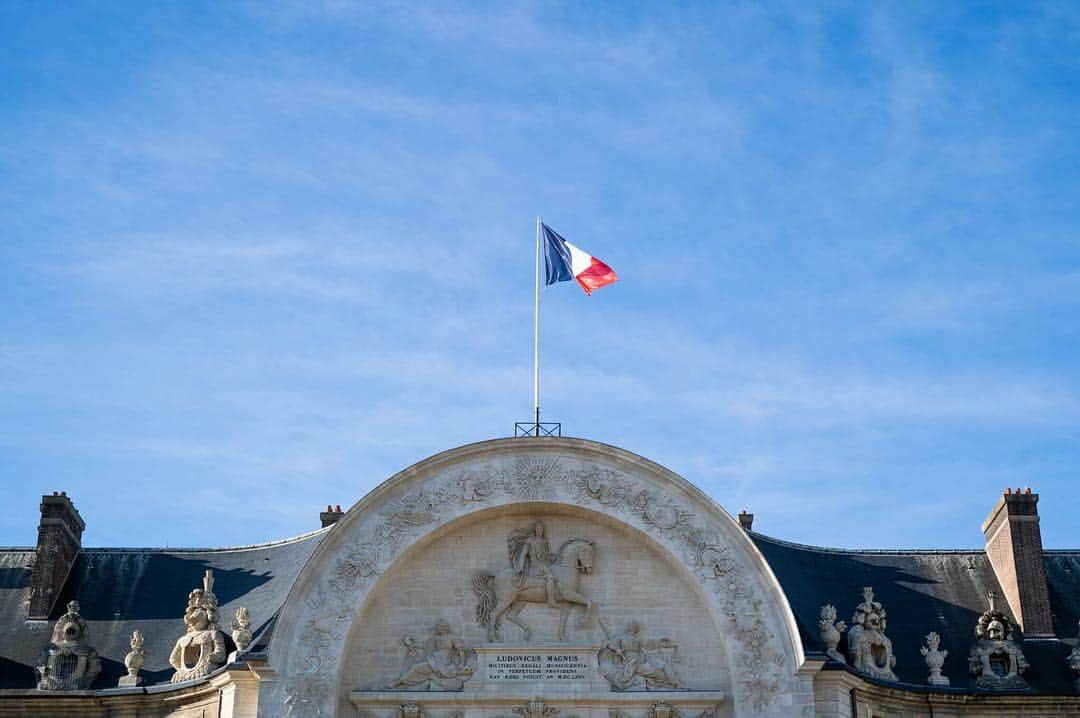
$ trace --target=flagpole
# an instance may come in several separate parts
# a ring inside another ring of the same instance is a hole
[[[540,437],[540,402],[539,398],[540,386],[539,354],[540,298],[540,289],[541,219],[538,214],[536,222],[535,269],[534,325],[534,428],[535,436]]]

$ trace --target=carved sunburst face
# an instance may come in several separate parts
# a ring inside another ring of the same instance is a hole
[[[538,499],[550,494],[552,490],[552,485],[559,475],[558,460],[535,457],[524,457],[516,460],[511,471],[512,489],[519,498],[526,499]]]

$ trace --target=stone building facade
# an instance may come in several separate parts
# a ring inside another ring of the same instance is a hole
[[[733,517],[682,477],[628,451],[576,438],[497,439],[442,452],[393,476],[347,510],[328,506],[319,531],[277,543],[225,549],[94,549],[80,547],[84,521],[67,496],[44,496],[37,546],[0,550],[0,716],[104,716],[210,718],[332,716],[379,718],[720,718],[735,716],[890,718],[913,716],[1080,716],[1080,551],[1045,551],[1040,542],[1036,494],[1011,490],[1002,495],[984,525],[985,551],[843,551],[791,544],[753,532],[750,514]]]

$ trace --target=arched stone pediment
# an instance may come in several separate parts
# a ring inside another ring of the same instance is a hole
[[[661,698],[690,718],[700,715],[793,715],[798,684],[795,674],[804,657],[788,603],[762,556],[736,522],[698,489],[663,467],[620,449],[579,439],[529,439],[492,440],[441,453],[393,476],[354,505],[328,535],[303,570],[279,615],[268,657],[278,677],[270,694],[260,699],[259,716],[356,715],[358,710],[383,718],[397,714],[398,705],[417,704],[433,718],[460,712],[489,716],[548,710],[521,701],[574,697],[574,716],[614,711],[636,718]],[[537,660],[592,661],[588,669],[564,671],[566,682],[538,682],[531,674],[512,679],[514,652],[541,655]],[[490,630],[493,613],[501,613],[499,633]],[[633,621],[640,622],[640,633],[626,638]],[[566,634],[560,635],[560,617],[567,615]],[[376,706],[394,707],[382,717]],[[526,599],[510,606],[512,595]]]

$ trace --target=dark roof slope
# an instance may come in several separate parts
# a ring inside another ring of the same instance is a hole
[[[862,551],[829,549],[793,544],[751,532],[751,537],[765,556],[789,600],[807,652],[824,652],[819,636],[818,623],[821,606],[829,602],[837,608],[838,618],[850,623],[855,608],[862,600],[862,587],[871,586],[887,613],[887,635],[892,641],[897,663],[894,671],[902,682],[925,686],[928,671],[920,651],[927,633],[935,630],[942,638],[942,647],[949,651],[943,670],[954,688],[973,688],[967,661],[977,620],[987,607],[987,593],[992,590],[1004,595],[984,551]],[[1069,647],[1058,641],[1027,641],[1023,648],[1032,668],[1024,676],[1036,692],[1072,694],[1071,676],[1064,663]],[[1064,622],[1075,621],[1080,597],[1080,553],[1054,552],[1046,560],[1052,607]],[[1075,629],[1063,635],[1075,636]]]
[[[1054,629],[1059,638],[1073,639],[1080,637],[1080,575],[1080,551],[1072,551],[1055,550],[1045,552],[1045,565]]]
[[[176,640],[185,631],[183,616],[190,590],[201,586],[205,569],[214,569],[214,591],[220,602],[219,626],[227,635],[237,607],[248,607],[253,629],[262,630],[281,607],[297,575],[323,537],[326,529],[283,541],[234,549],[83,549],[47,622],[25,620],[34,551],[27,549],[0,549],[0,688],[32,688],[35,684],[34,664],[50,639],[53,622],[65,612],[68,600],[78,600],[81,614],[88,622],[89,641],[102,658],[103,670],[94,688],[115,687],[118,678],[126,673],[123,663],[133,629],[142,631],[145,639],[144,679],[148,684],[167,682],[173,672],[167,660]]]

